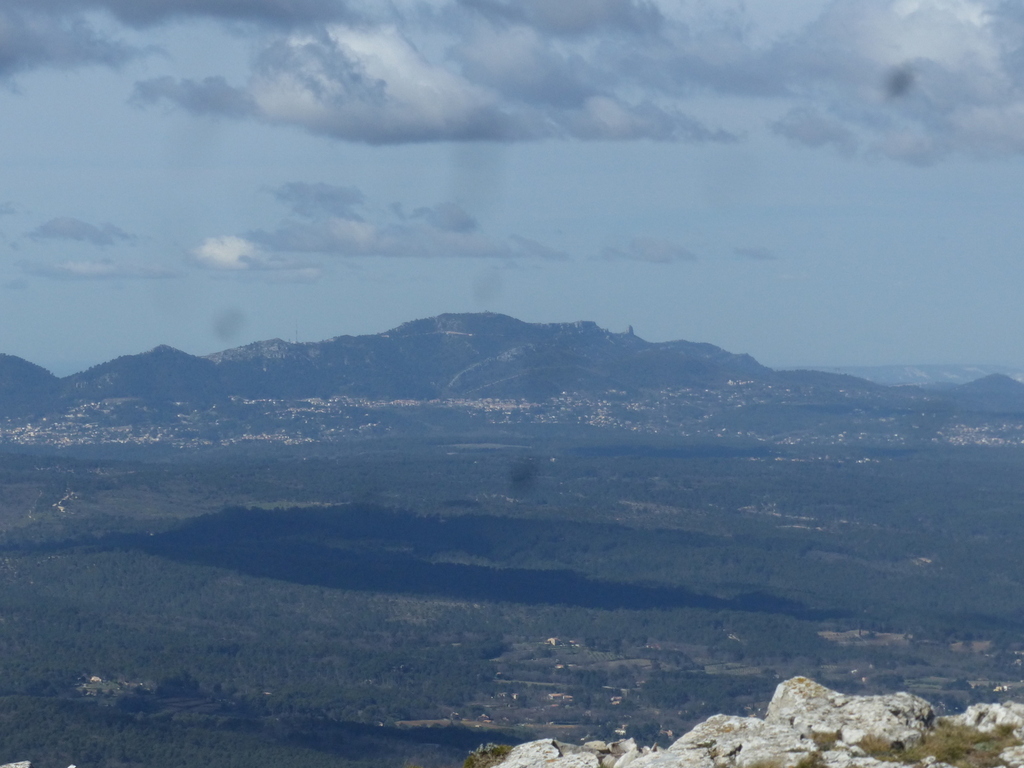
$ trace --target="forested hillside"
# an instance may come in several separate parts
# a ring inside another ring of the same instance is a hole
[[[952,710],[974,700],[1016,695],[1024,649],[1020,450],[963,448],[894,452],[788,450],[769,454],[694,444],[536,444],[529,447],[379,441],[340,452],[209,456],[156,462],[6,455],[0,464],[0,649],[0,755],[56,766],[185,765],[233,751],[258,766],[288,754],[308,765],[396,764],[451,765],[477,743],[551,734],[568,741],[625,734],[661,741],[713,712],[759,712],[779,678],[805,673],[851,693],[909,688]]]

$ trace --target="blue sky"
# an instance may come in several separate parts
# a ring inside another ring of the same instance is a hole
[[[776,366],[924,363],[1024,364],[1024,214],[1024,13],[1018,3],[992,0],[694,0],[393,0],[3,0],[0,7],[0,349],[64,373],[165,342],[198,355],[268,337],[310,340],[385,330],[407,320],[448,312],[492,310],[539,323],[588,319],[617,331],[631,324],[643,338],[705,340]]]

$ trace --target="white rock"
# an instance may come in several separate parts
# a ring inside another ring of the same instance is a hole
[[[618,758],[617,758],[612,768],[625,768],[633,763],[642,754],[640,750],[635,747]]]
[[[18,762],[5,764],[0,767],[1,768],[32,768],[31,762],[27,761]]]
[[[766,761],[777,762],[781,768],[791,768],[810,752],[817,750],[815,743],[788,726],[768,723],[760,719],[716,715],[701,724],[675,742],[667,751],[672,752],[696,749],[704,750],[715,766],[742,768]]]
[[[1024,739],[1024,704],[1013,702],[1009,702],[1002,704],[977,704],[970,707],[962,714],[944,719],[948,722],[973,727],[985,733],[990,733],[1002,726],[1012,726],[1014,735],[1017,739]]]
[[[823,762],[827,768],[893,768],[893,764],[884,762],[871,757],[859,756],[849,750],[837,749],[820,753]]]
[[[565,753],[551,740],[541,740],[522,744],[513,748],[507,757],[500,765],[504,768],[537,768],[541,766],[551,766],[551,768],[599,768],[599,762],[597,756],[589,752],[577,751],[570,753]]]
[[[883,696],[845,696],[805,678],[795,678],[778,685],[765,719],[715,715],[697,726],[666,749],[640,747],[631,739],[608,743],[593,741],[581,747],[550,740],[537,741],[515,747],[499,768],[754,768],[759,765],[777,768],[794,768],[811,754],[820,768],[892,768],[894,764],[871,757],[857,743],[869,736],[885,741],[892,747],[910,747],[935,725],[934,713],[929,703],[906,692]],[[1020,739],[1024,734],[1024,703],[976,705],[948,721],[990,732],[1002,726],[1011,725]],[[1024,768],[1024,746],[1008,748],[999,755],[1008,768]],[[911,768],[954,768],[929,756]],[[815,735],[838,739],[824,752],[814,739]]]
[[[607,746],[607,750],[613,755],[624,755],[639,748],[633,738],[626,739],[614,742]]]
[[[1002,751],[999,756],[1009,768],[1021,768],[1024,764],[1024,746],[1011,747]]]
[[[777,688],[768,708],[765,722],[790,726],[805,736],[835,734],[843,743],[856,744],[868,736],[882,739],[895,747],[908,747],[917,743],[934,722],[934,713],[930,704],[925,700],[905,692],[880,696],[848,696],[831,690],[807,678],[797,677],[781,683]]]
[[[635,759],[629,768],[714,768],[714,763],[706,750],[698,749],[690,749],[688,750],[656,750]]]

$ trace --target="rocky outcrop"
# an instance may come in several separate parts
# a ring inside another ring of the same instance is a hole
[[[580,746],[563,743],[556,740],[545,740],[530,742],[515,747],[500,765],[504,768],[530,768],[534,766],[556,765],[560,768],[628,768],[638,757],[653,753],[650,747],[639,748],[632,739],[609,743],[598,741],[592,741]]]
[[[32,768],[31,762],[26,761],[10,763],[1,765],[0,764],[0,768]]]
[[[581,747],[550,740],[529,742],[515,747],[496,768],[714,768],[891,768],[900,755],[918,768],[953,768],[931,756],[915,756],[911,750],[940,725],[929,702],[906,692],[879,696],[850,696],[833,691],[807,678],[797,677],[778,685],[764,719],[717,715],[698,725],[666,749],[638,747],[632,739],[611,743],[589,742]],[[985,734],[1007,733],[1010,728],[1018,743],[1000,751],[997,759],[1008,768],[1024,768],[1024,704],[974,705],[963,714],[943,719],[943,723],[971,728]],[[885,752],[885,760],[874,757],[869,752]]]
[[[1013,702],[1002,704],[978,704],[970,706],[964,713],[949,718],[950,722],[975,728],[984,733],[992,733],[1005,726],[1013,729],[1013,733],[1016,738],[1024,740],[1024,704]]]
[[[809,738],[828,736],[848,745],[857,745],[867,736],[883,741],[893,748],[907,748],[919,742],[923,733],[930,729],[934,721],[934,713],[930,704],[925,700],[907,693],[878,696],[848,696],[831,690],[807,678],[797,677],[779,685],[768,708],[765,722],[787,726]]]

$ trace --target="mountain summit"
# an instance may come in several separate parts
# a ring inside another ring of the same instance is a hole
[[[60,380],[29,362],[8,355],[0,359],[0,415],[15,416],[110,399],[136,399],[145,403],[178,403],[200,406],[235,397],[254,399],[293,399],[344,396],[387,399],[488,398],[543,399],[566,392],[585,395],[614,391],[629,393],[652,389],[720,385],[731,379],[763,379],[774,374],[747,355],[732,354],[713,345],[681,341],[650,343],[629,332],[615,334],[589,321],[569,323],[527,323],[505,315],[491,313],[449,314],[408,322],[383,333],[360,336],[341,336],[314,343],[292,343],[277,339],[262,341],[199,358],[164,345],[142,354],[123,356]]]
[[[498,313],[447,314],[405,323],[384,333],[357,337],[343,336],[320,342],[295,344],[280,341],[262,342],[208,356],[217,366],[227,392],[248,397],[328,397],[338,395],[419,399],[450,397],[510,397],[545,398],[567,391],[588,393],[720,383],[735,377],[764,377],[771,372],[746,355],[734,355],[712,345],[686,342],[649,343],[630,333],[612,333],[591,322],[531,324]]]

